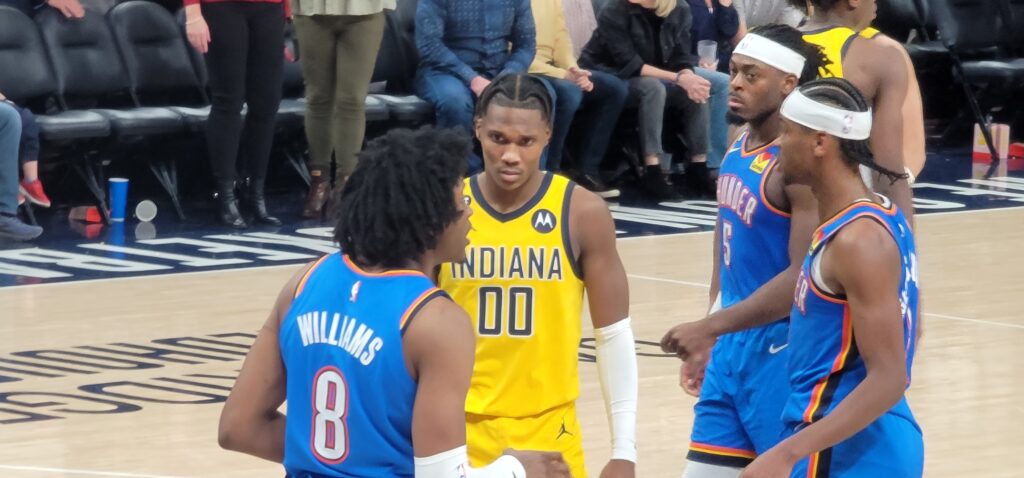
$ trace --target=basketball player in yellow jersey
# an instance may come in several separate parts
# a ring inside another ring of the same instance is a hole
[[[876,0],[808,0],[814,8],[814,16],[802,27],[806,41],[820,45],[831,62],[821,75],[846,78],[857,87],[871,103],[873,111],[873,128],[871,134],[871,147],[879,164],[892,170],[910,172],[910,178],[894,182],[873,174],[870,182],[876,191],[890,197],[911,219],[912,209],[911,179],[923,169],[925,154],[923,113],[920,92],[909,56],[900,44],[869,26],[876,14]],[[804,0],[793,0],[795,5],[805,7]]]
[[[584,289],[587,293],[595,332],[597,364],[613,438],[611,458],[600,477],[634,477],[637,369],[633,335],[630,324],[627,279],[617,251],[615,227],[607,206],[599,197],[559,175],[539,171],[539,161],[551,132],[552,102],[544,83],[527,75],[505,75],[496,80],[480,95],[474,127],[482,148],[486,171],[466,180],[465,191],[475,215],[465,262],[441,265],[438,284],[469,313],[477,333],[476,363],[467,402],[467,441],[471,463],[489,463],[508,447],[560,451],[575,478],[586,477],[579,422],[574,403],[579,393],[578,362]]]

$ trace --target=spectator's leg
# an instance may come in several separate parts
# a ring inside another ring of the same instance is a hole
[[[728,133],[729,129],[726,117],[726,113],[728,106],[729,78],[728,74],[697,67],[694,72],[711,83],[710,96],[708,104],[709,124],[709,142],[707,156],[707,167],[711,169],[717,169],[721,163],[728,145]]]
[[[335,78],[336,38],[331,26],[332,16],[310,16],[296,15],[293,20],[301,51],[301,63],[305,87],[306,104],[305,121],[305,130],[309,146],[309,169],[317,174],[330,168],[332,150],[331,141],[331,115],[334,107],[333,102]]]
[[[314,16],[295,15],[293,21],[301,50],[301,63],[305,85],[306,109],[304,118],[305,130],[309,151],[308,164],[311,176],[311,184],[302,213],[305,218],[319,218],[329,195],[330,183],[328,176],[331,163],[332,148],[331,139],[333,103],[336,68],[335,64],[337,41],[331,25],[335,17],[322,15]]]
[[[34,116],[28,109],[15,106],[20,115],[22,127],[19,149],[19,161],[21,165],[22,179],[20,186],[20,192],[30,201],[34,204],[43,207],[50,207],[51,203],[38,176],[38,161],[40,150],[39,127]]]
[[[641,138],[641,145],[645,166],[659,165],[659,156],[663,154],[662,143],[663,116],[665,111],[666,91],[666,85],[657,79],[648,77],[638,77],[629,80],[629,94],[639,100],[639,123]]]
[[[583,103],[584,114],[580,115],[575,123],[585,134],[581,135],[580,150],[580,166],[583,173],[593,176],[598,178],[600,165],[605,155],[611,137],[629,93],[629,88],[625,81],[613,75],[598,71],[592,71],[591,80],[594,86],[593,90],[584,94]]]
[[[267,213],[265,201],[264,186],[275,130],[277,112],[279,108],[282,92],[284,29],[284,15],[282,3],[257,3],[248,4],[249,16],[249,47],[246,78],[246,100],[248,107],[244,133],[245,171],[249,181],[247,200],[257,222],[273,225],[281,225],[280,221]]]
[[[245,16],[234,3],[209,3],[203,5],[203,14],[216,41],[211,41],[206,57],[211,95],[211,109],[207,126],[207,140],[209,157],[215,178],[219,181],[235,181],[237,174],[237,161],[243,123],[241,112],[245,99],[246,69],[249,45],[249,33]]]
[[[233,2],[207,3],[202,5],[203,14],[209,26],[212,40],[206,57],[211,95],[211,111],[208,119],[206,132],[209,158],[218,187],[219,215],[221,222],[236,228],[243,228],[247,226],[240,214],[234,188],[237,172],[237,160],[243,125],[241,111],[245,97],[246,64],[248,53],[248,25],[241,5]]]
[[[662,147],[662,134],[664,115],[666,111],[667,89],[674,87],[654,78],[644,77],[629,79],[630,95],[636,96],[639,101],[639,121],[642,147],[644,156],[645,169],[643,181],[643,187],[653,197],[660,200],[673,200],[678,198],[668,177],[663,171],[659,162],[660,156],[664,154]]]
[[[574,83],[570,81],[543,76],[537,76],[548,84],[550,89],[554,91],[554,118],[550,140],[546,150],[546,164],[542,160],[541,169],[556,172],[561,171],[562,154],[565,146],[565,141],[574,118],[583,98],[583,91]]]
[[[693,102],[682,88],[672,86],[669,91],[666,102],[666,114],[678,119],[690,156],[690,162],[687,167],[686,174],[686,186],[692,192],[700,196],[712,195],[714,190],[706,162],[708,146],[708,105]]]
[[[18,154],[21,131],[21,122],[20,115],[11,104],[0,101],[0,239],[28,240],[39,236],[42,232],[42,228],[24,224],[17,218],[18,172]]]
[[[340,17],[344,20],[338,23],[335,70],[334,109],[332,131],[332,142],[336,156],[339,179],[347,178],[355,168],[357,156],[361,149],[365,133],[365,103],[385,26],[385,17],[382,12],[373,15]]]
[[[457,77],[438,72],[421,72],[416,79],[416,85],[417,95],[434,105],[437,126],[447,128],[462,128],[472,137],[474,136],[473,125],[473,118],[475,97],[467,84]],[[467,174],[475,174],[483,169],[482,160],[472,153],[467,159],[468,165]]]

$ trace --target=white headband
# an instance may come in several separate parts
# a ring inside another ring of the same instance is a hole
[[[734,50],[732,54],[741,54],[760,61],[787,73],[800,77],[806,61],[805,57],[795,51],[772,40],[756,34],[747,33]]]
[[[782,105],[780,112],[787,119],[816,131],[822,131],[837,137],[852,140],[864,140],[869,138],[872,125],[872,113],[870,109],[865,112],[850,111],[817,102],[802,94],[798,89],[790,93]]]

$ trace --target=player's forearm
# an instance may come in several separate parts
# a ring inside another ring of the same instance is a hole
[[[286,416],[276,411],[262,420],[252,420],[248,426],[222,426],[219,435],[219,443],[222,448],[247,454],[278,463],[283,461]]]
[[[777,446],[794,462],[816,452],[833,446],[847,439],[862,430],[893,407],[903,396],[906,377],[901,371],[902,363],[897,363],[890,367],[875,371],[869,370],[865,379],[827,416],[803,429]]]
[[[776,276],[757,290],[746,299],[712,314],[707,320],[714,335],[719,336],[768,324],[787,317],[792,309],[793,293],[799,273],[799,267],[794,264]]]

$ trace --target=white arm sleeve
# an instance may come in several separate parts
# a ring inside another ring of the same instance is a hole
[[[524,467],[516,458],[508,455],[503,455],[487,466],[479,469],[470,467],[468,462],[467,447],[464,445],[457,448],[428,457],[414,457],[415,473],[415,478],[527,478]]]
[[[595,330],[597,360],[600,383],[608,414],[612,438],[612,451],[611,458],[637,462],[636,442],[636,427],[638,384],[638,371],[633,332],[631,328],[631,319],[627,317],[611,325]]]

